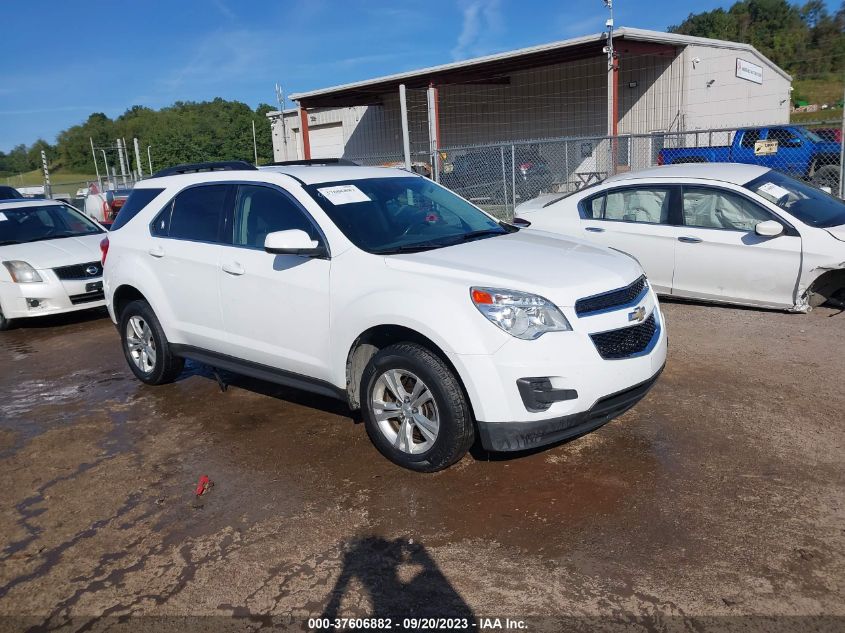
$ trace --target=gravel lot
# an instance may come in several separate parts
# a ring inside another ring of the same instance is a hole
[[[224,394],[206,368],[192,363],[178,383],[153,389],[134,380],[125,365],[113,325],[100,313],[28,324],[0,336],[0,471],[4,501],[0,507],[0,626],[10,630],[32,625],[94,631],[120,625],[120,615],[189,616],[279,616],[272,623],[300,627],[307,616],[408,616],[527,617],[531,629],[597,628],[622,619],[645,630],[703,630],[701,621],[762,630],[809,628],[810,621],[786,616],[826,616],[812,621],[817,630],[845,629],[845,314],[826,308],[803,315],[664,302],[670,338],[669,362],[657,386],[635,409],[588,436],[528,455],[504,458],[476,452],[445,472],[424,476],[395,468],[373,449],[361,424],[336,402],[239,377]],[[231,618],[180,621],[139,619],[153,630],[229,629]],[[200,474],[211,476],[214,487],[198,500],[193,492]],[[268,625],[266,618],[238,619],[238,630]]]

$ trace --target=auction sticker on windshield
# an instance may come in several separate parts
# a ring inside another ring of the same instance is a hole
[[[317,191],[320,193],[335,206],[353,203],[367,202],[371,201],[369,197],[356,186],[350,184],[346,185],[334,186],[318,188]]]
[[[786,189],[774,183],[766,183],[758,187],[758,192],[765,194],[770,197],[776,202],[789,195],[790,192]]]

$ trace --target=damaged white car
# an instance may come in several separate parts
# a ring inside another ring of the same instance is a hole
[[[726,164],[676,164],[613,176],[596,185],[566,195],[548,194],[516,207],[517,223],[529,223],[534,228],[587,239],[633,255],[641,263],[652,285],[660,294],[714,302],[757,306],[802,312],[826,302],[840,306],[845,305],[845,202],[810,185],[763,166]]]

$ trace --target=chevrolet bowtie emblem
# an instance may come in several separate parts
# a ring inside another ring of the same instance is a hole
[[[635,321],[640,322],[644,321],[646,317],[646,311],[645,307],[641,306],[635,310],[627,314],[629,322]]]

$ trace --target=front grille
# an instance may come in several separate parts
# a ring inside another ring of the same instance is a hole
[[[77,280],[99,278],[103,273],[102,266],[99,261],[85,263],[66,266],[53,269],[60,280]],[[90,273],[86,270],[90,268],[95,269],[95,272]]]
[[[98,301],[104,299],[104,291],[101,290],[97,291],[74,295],[68,297],[73,305]]]
[[[602,359],[622,359],[643,352],[648,346],[654,337],[657,330],[657,323],[653,312],[650,317],[640,324],[633,326],[590,335]]]
[[[646,277],[643,275],[631,284],[625,287],[600,294],[584,298],[577,300],[575,306],[576,314],[580,317],[588,314],[613,308],[632,303],[643,291],[646,286]]]

